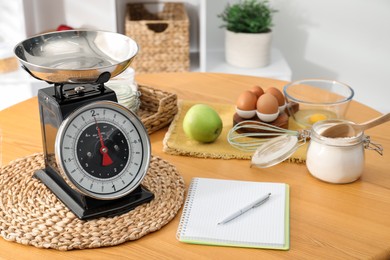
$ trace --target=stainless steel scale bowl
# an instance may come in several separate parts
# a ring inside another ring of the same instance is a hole
[[[15,54],[28,72],[36,78],[52,83],[91,83],[96,81],[102,73],[109,72],[113,78],[122,72],[128,67],[138,51],[138,46],[136,42],[125,35],[109,32],[82,30],[72,30],[68,31],[62,31],[43,34],[29,38],[16,45],[15,50]]]

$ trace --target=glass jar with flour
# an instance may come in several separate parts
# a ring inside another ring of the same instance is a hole
[[[364,149],[370,149],[375,150],[381,154],[383,149],[378,145],[371,142],[369,137],[360,132],[353,136],[349,137],[326,137],[321,134],[324,130],[335,124],[346,122],[343,120],[326,120],[324,121],[320,121],[314,124],[311,130],[311,138],[307,153],[307,157],[306,164],[309,171],[314,177],[327,182],[336,183],[349,183],[358,179],[362,174],[364,170],[365,158],[364,153]]]
[[[283,161],[289,157],[303,144],[310,140],[307,152],[306,165],[311,175],[323,181],[334,183],[349,183],[358,179],[362,174],[364,170],[365,160],[364,149],[374,150],[381,154],[383,150],[381,146],[372,142],[369,136],[364,135],[364,132],[359,132],[353,136],[349,137],[326,137],[322,135],[323,131],[336,124],[345,123],[349,122],[345,120],[332,119],[334,120],[326,120],[315,123],[310,130],[304,130],[299,132],[282,135],[262,144],[256,151],[252,157],[252,165],[261,168],[269,167]]]

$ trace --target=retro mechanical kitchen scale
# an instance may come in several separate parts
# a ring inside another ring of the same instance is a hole
[[[140,184],[148,169],[151,155],[149,138],[146,129],[138,117],[130,111],[117,103],[117,98],[114,92],[103,84],[111,78],[121,73],[128,67],[138,51],[138,46],[131,38],[117,33],[93,31],[63,31],[39,35],[21,42],[15,48],[15,53],[21,62],[24,69],[37,79],[46,81],[53,86],[39,90],[38,97],[45,163],[45,168],[35,172],[34,176],[42,182],[76,215],[81,219],[88,219],[113,216],[126,212],[154,198],[153,194]]]

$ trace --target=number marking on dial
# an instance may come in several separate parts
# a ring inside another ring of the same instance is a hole
[[[141,122],[132,114],[115,103],[111,104],[107,101],[99,102],[95,105],[88,105],[76,112],[74,116],[70,117],[61,131],[62,137],[59,146],[59,152],[61,158],[67,158],[59,161],[66,175],[77,188],[87,195],[98,198],[103,198],[108,199],[123,196],[139,185],[146,173],[150,158],[150,143],[146,132]]]

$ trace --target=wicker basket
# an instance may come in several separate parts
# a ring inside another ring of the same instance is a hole
[[[132,3],[127,5],[127,10],[125,24],[125,29],[126,35],[132,38],[138,43],[140,50],[133,62],[132,66],[137,73],[172,72],[177,72],[188,71],[190,66],[189,51],[189,20],[183,3],[149,3],[146,5],[163,5],[162,12],[152,13],[148,11],[143,3]]]
[[[174,94],[160,90],[155,89],[147,86],[139,85],[138,88],[141,93],[140,99],[141,103],[140,109],[138,111],[138,115],[141,119],[145,126],[149,134],[150,134],[166,126],[172,121],[178,110],[177,103],[177,98],[176,94]]]

